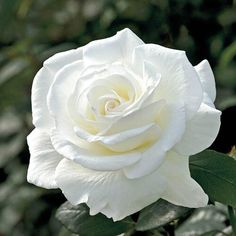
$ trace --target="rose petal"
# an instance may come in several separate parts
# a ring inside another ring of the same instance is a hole
[[[43,129],[46,133],[51,127],[55,126],[53,120],[50,116],[47,106],[47,95],[50,87],[54,79],[54,77],[58,70],[67,64],[70,63],[76,59],[78,60],[82,58],[82,47],[74,50],[70,50],[65,52],[58,53],[46,60],[43,67],[36,75],[33,82],[32,89],[32,106],[33,124],[38,128]]]
[[[132,31],[128,29],[124,29],[124,30],[118,32],[116,35],[109,38],[102,39],[93,41],[86,45],[84,51],[83,56],[86,63],[93,64],[109,64],[116,61],[125,61],[129,62],[132,54],[133,49],[139,45],[143,44],[142,40],[137,37]]]
[[[167,187],[164,193],[163,192],[162,198],[176,205],[179,205],[191,208],[195,208],[202,207],[206,206],[208,202],[208,196],[204,192],[200,185],[193,179],[191,178],[189,168],[189,158],[186,156],[181,156],[178,154],[173,152],[169,152],[162,166],[160,167],[159,172],[161,176],[165,176]]]
[[[73,91],[75,85],[83,68],[83,62],[79,60],[72,63],[64,67],[57,73],[53,83],[50,88],[47,98],[48,107],[56,122],[56,126],[58,130],[63,133],[68,138],[72,139],[72,140],[76,138],[73,131],[73,121],[70,117],[68,113],[68,107],[67,109],[68,100],[70,96]]]
[[[155,66],[157,73],[161,74],[161,79],[156,90],[156,99],[164,99],[168,102],[180,102],[185,104],[186,110],[186,114],[187,120],[194,116],[198,109],[202,101],[203,93],[200,81],[198,75],[193,67],[188,60],[186,56],[184,51],[175,50],[152,44],[146,44],[136,47],[133,54],[133,67],[139,74],[143,74],[142,70],[144,62],[147,61]]]
[[[203,103],[202,103],[198,111],[193,118],[189,121],[187,123],[185,132],[180,142],[175,146],[175,150],[180,154],[189,156],[200,152],[210,146],[215,139],[218,133],[220,126],[220,118],[221,112],[218,110],[207,105]]]
[[[41,68],[36,75],[33,82],[32,91],[32,99],[31,97],[32,105],[32,113],[33,123],[35,127],[42,129],[46,131],[52,127],[54,126],[54,122],[49,113],[46,102],[46,97],[50,86],[52,82],[53,78],[52,74],[45,68]]]
[[[142,151],[140,160],[136,163],[125,168],[124,172],[127,177],[132,179],[135,178],[139,178],[151,173],[157,169],[163,162],[167,151],[171,149],[174,145],[180,141],[185,130],[185,122],[186,122],[184,106],[175,104],[169,104],[164,110],[160,116],[158,123],[162,130],[162,134],[160,138],[150,147]]]
[[[62,135],[56,130],[52,130],[51,138],[53,146],[59,153],[65,157],[78,163],[86,168],[94,169],[95,170],[105,171],[118,170],[130,165],[134,164],[136,162],[141,158],[141,154],[138,152],[130,152],[118,154],[107,150],[99,150],[99,148],[94,145],[86,148],[86,145],[84,148],[83,144],[78,144],[76,145],[69,141],[65,139],[64,135]]]
[[[105,172],[90,170],[83,167],[68,160],[63,159],[58,166],[56,172],[56,179],[57,183],[62,190],[68,200],[73,204],[87,203],[90,209],[90,214],[94,215],[101,212],[108,217],[112,217],[114,221],[120,220],[131,214],[136,212],[159,199],[164,189],[164,182],[162,177],[156,172],[150,175],[140,179],[131,180],[126,178],[121,171]]]
[[[95,72],[88,74],[81,73],[82,75],[77,82],[73,92],[69,98],[68,109],[71,117],[80,128],[92,133],[103,132],[114,123],[124,115],[131,112],[141,106],[142,101],[144,96],[148,97],[149,91],[145,94],[144,89],[144,83],[141,78],[135,76],[127,67],[115,64],[117,65],[112,65],[108,68],[100,65],[100,71],[98,67]],[[105,114],[105,103],[101,104],[102,99],[107,97],[113,97],[121,103],[111,111]],[[152,91],[152,88],[148,89]],[[142,99],[138,98],[142,96]]]
[[[201,61],[198,65],[194,67],[198,74],[204,91],[207,93],[210,98],[211,98],[212,102],[214,102],[216,97],[216,89],[214,76],[212,70],[208,61],[206,60]]]
[[[89,142],[96,142],[100,143],[110,150],[117,152],[125,152],[130,151],[138,147],[147,145],[156,140],[160,137],[161,131],[159,126],[154,123],[152,123],[147,125],[133,129],[131,129],[112,135],[104,136],[92,135],[86,132],[85,132],[77,127],[75,127],[75,131],[78,136],[83,139]]]
[[[152,103],[156,101],[153,98],[155,94],[161,79],[161,75],[157,72],[155,66],[150,63],[146,61],[144,61],[143,64],[143,78],[142,78],[145,84],[145,89],[143,92],[143,93],[137,101],[130,106],[138,108],[144,107],[151,104]]]
[[[107,129],[100,133],[99,135],[109,135],[119,133],[123,131],[140,127],[151,123],[156,122],[157,118],[158,118],[159,114],[165,105],[165,101],[164,100],[160,100],[140,109],[137,109],[126,114],[118,120],[110,125]]]
[[[65,66],[75,61],[82,60],[83,52],[83,47],[80,47],[80,48],[68,50],[68,51],[61,52],[57,53],[48,59],[44,62],[44,67],[48,68],[52,74],[53,72],[54,76],[57,72]]]
[[[41,131],[35,128],[27,138],[27,140],[29,147],[31,156],[27,176],[27,181],[36,185],[42,187],[50,189],[53,188],[57,188],[57,185],[55,181],[55,171],[56,167],[62,158],[55,150],[52,145],[50,138],[47,133]]]

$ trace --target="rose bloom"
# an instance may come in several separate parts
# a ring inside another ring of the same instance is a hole
[[[208,197],[196,181],[191,178],[189,168],[189,156],[198,153],[211,145],[219,130],[221,112],[216,109],[213,103],[216,95],[214,77],[207,59],[194,67],[189,62],[184,51],[170,49],[154,44],[146,44],[129,29],[124,29],[112,37],[94,41],[80,48],[59,53],[46,60],[34,79],[32,90],[32,108],[34,129],[27,139],[31,155],[27,178],[29,182],[44,188],[60,188],[67,199],[73,204],[86,203],[90,209],[90,215],[100,212],[116,221],[138,211],[161,198],[177,205],[194,208],[205,206],[208,202]]]

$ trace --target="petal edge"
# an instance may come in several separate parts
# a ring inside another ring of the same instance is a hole
[[[29,147],[31,156],[27,174],[27,181],[40,187],[46,188],[48,189],[57,188],[55,180],[55,175],[54,177],[56,166],[58,165],[62,158],[53,148],[51,143],[50,138],[46,133],[41,131],[37,129],[35,129],[28,135],[27,140]]]

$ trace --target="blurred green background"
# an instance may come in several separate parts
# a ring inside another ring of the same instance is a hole
[[[126,27],[131,29],[147,43],[155,43],[186,51],[189,59],[194,65],[207,58],[212,66],[216,79],[218,93],[216,104],[221,110],[236,104],[236,33],[236,1],[219,0],[72,0],[0,0],[0,236],[10,235],[19,236],[38,235],[42,236],[53,235],[68,235],[65,231],[61,231],[61,226],[54,217],[55,209],[65,200],[59,190],[45,190],[26,183],[26,175],[29,156],[25,138],[32,128],[31,119],[30,94],[33,77],[42,65],[44,60],[57,52],[81,46],[95,39],[107,37]]]

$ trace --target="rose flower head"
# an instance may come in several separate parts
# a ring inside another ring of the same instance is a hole
[[[44,188],[60,188],[67,199],[74,205],[86,203],[90,209],[90,214],[94,215],[100,212],[114,220],[120,220],[127,216],[140,210],[161,198],[177,205],[195,208],[207,205],[208,197],[198,183],[190,177],[189,164],[189,156],[200,152],[210,146],[216,137],[220,124],[220,111],[216,109],[213,103],[216,95],[215,81],[211,68],[207,60],[203,61],[195,67],[189,62],[184,51],[170,49],[154,44],[146,44],[129,29],[124,29],[112,37],[94,41],[80,48],[59,53],[46,60],[34,79],[32,90],[32,103],[33,123],[35,128],[27,138],[31,155],[27,178],[29,182]]]

